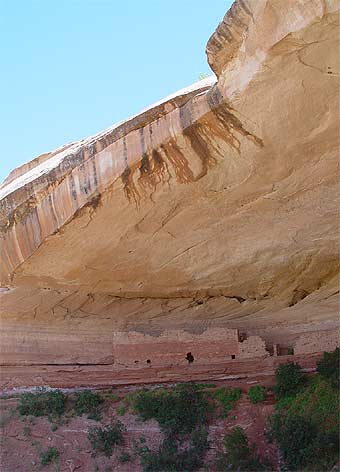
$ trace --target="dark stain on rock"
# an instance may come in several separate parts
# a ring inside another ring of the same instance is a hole
[[[146,150],[145,143],[144,128],[140,128],[139,130],[139,134],[141,143],[141,147],[143,155],[145,154],[145,148]]]
[[[293,292],[293,293],[291,301],[288,306],[291,307],[295,305],[301,301],[309,295],[309,294],[306,290],[302,289],[298,289]]]
[[[48,196],[48,200],[49,206],[53,221],[54,221],[54,225],[57,229],[58,225],[58,221],[57,218],[55,214],[54,207],[53,203],[52,196],[50,193]]]
[[[218,87],[218,85],[216,85],[213,87],[207,92],[206,97],[209,106],[211,110],[215,109],[223,103],[223,96],[220,91]]]
[[[211,149],[209,149],[208,142],[206,138],[206,129],[204,125],[198,122],[197,124],[191,127],[184,129],[183,132],[184,137],[190,142],[191,147],[199,158],[201,162],[202,167],[201,171],[197,177],[192,180],[197,181],[206,175],[208,171],[208,168],[216,164],[217,160],[214,156]]]
[[[77,202],[77,194],[75,184],[74,177],[72,173],[71,173],[69,178],[71,194],[74,201],[75,202]]]
[[[128,162],[127,151],[127,147],[126,138],[124,135],[123,140],[123,157],[127,167],[128,167]]]
[[[100,206],[101,202],[101,196],[100,194],[96,194],[86,205],[86,206],[90,207],[94,210],[95,210]]]
[[[187,127],[192,125],[193,121],[192,114],[191,106],[191,102],[189,102],[183,106],[179,109],[179,114],[181,125],[183,129],[187,128]]]
[[[97,172],[96,167],[96,163],[94,159],[93,159],[92,163],[93,175],[94,185],[96,189],[98,186]]]
[[[152,201],[152,196],[155,191],[157,187],[161,182],[164,183],[170,179],[170,176],[166,162],[162,159],[162,155],[158,150],[154,149],[151,153],[151,156],[145,153],[142,158],[140,168],[139,166],[140,175],[138,179],[138,182],[142,190],[143,197],[149,196]]]
[[[139,168],[141,175],[141,177],[145,174],[149,173],[151,169],[150,166],[149,158],[147,153],[144,153],[141,160],[141,164]]]
[[[170,163],[175,173],[176,179],[179,183],[186,183],[193,182],[195,179],[192,171],[187,160],[174,139],[172,137],[168,142],[161,145],[161,149],[162,149],[167,159]]]
[[[206,96],[209,104],[212,109],[208,116],[203,118],[201,122],[204,127],[204,133],[205,141],[210,142],[215,151],[219,151],[213,138],[216,137],[227,143],[239,153],[241,147],[240,136],[250,139],[256,146],[263,147],[263,140],[246,129],[240,119],[233,113],[233,109],[225,103],[215,106],[221,101],[220,93],[217,88],[212,92]]]
[[[217,108],[214,112],[218,119],[225,127],[227,129],[231,132],[238,132],[238,133],[254,142],[254,144],[260,147],[263,147],[263,140],[256,135],[252,133],[245,128],[240,120],[233,112],[234,111],[232,107],[224,105]]]
[[[150,123],[149,128],[149,132],[151,146],[153,143],[153,132],[152,123]]]
[[[169,171],[167,164],[158,150],[154,149],[153,149],[151,154],[152,158],[153,166],[153,170],[158,177],[159,184],[160,183],[169,183],[170,177],[171,177]]]
[[[80,208],[76,210],[73,216],[72,220],[71,220],[64,225],[67,226],[74,219],[80,216],[88,209],[90,210],[91,214],[97,210],[97,209],[101,204],[101,194],[96,194],[85,204]]]
[[[126,166],[121,176],[122,181],[124,190],[124,193],[126,197],[129,201],[134,201],[137,208],[138,206],[139,208],[139,204],[141,197],[134,182],[133,177],[133,173],[129,166]]]

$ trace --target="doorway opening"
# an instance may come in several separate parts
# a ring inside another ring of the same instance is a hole
[[[194,357],[191,352],[188,352],[186,356],[186,360],[187,360],[189,364],[193,362],[194,361]]]

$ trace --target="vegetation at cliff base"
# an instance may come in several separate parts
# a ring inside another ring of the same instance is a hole
[[[306,377],[302,371],[301,366],[297,363],[292,362],[288,362],[280,365],[275,372],[276,381],[276,385],[274,389],[275,394],[277,398],[282,398],[288,395],[296,393],[303,385],[305,383]]]
[[[160,388],[153,390],[143,390],[136,395],[133,400],[133,408],[142,420],[157,419],[165,437],[157,450],[152,450],[145,446],[140,448],[139,452],[141,459],[141,463],[145,472],[158,471],[193,471],[203,466],[204,457],[209,445],[207,431],[205,427],[208,421],[208,417],[216,408],[209,398],[209,394],[199,385],[191,383],[177,385],[171,389]],[[185,442],[187,447],[182,447]]]
[[[340,385],[340,348],[338,347],[332,352],[325,352],[322,359],[317,363],[317,371],[322,377],[330,382],[333,387],[339,389]]]
[[[150,419],[156,419],[164,432],[169,435],[180,436],[191,433],[198,425],[206,424],[208,419],[208,413],[212,411],[212,407],[209,402],[208,395],[194,384],[190,383],[186,384],[180,384],[171,389],[167,389],[161,388],[153,390],[141,390],[135,397],[133,403],[133,408],[143,421]]]
[[[220,455],[217,462],[217,467],[219,471],[238,471],[247,472],[271,470],[267,464],[262,463],[255,450],[255,446],[249,444],[248,438],[244,430],[240,427],[235,427],[231,432],[226,434],[223,439],[223,451]]]
[[[44,389],[40,389],[35,393],[25,393],[20,396],[18,410],[21,415],[27,416],[29,415],[38,417],[43,416],[60,417],[65,411],[66,397],[63,392],[58,390],[54,391],[47,391]]]
[[[145,472],[152,472],[157,471],[162,472],[167,471],[171,472],[184,471],[192,472],[202,467],[204,463],[204,457],[209,446],[208,439],[208,431],[203,427],[202,429],[197,429],[191,433],[188,447],[180,450],[180,443],[173,437],[166,437],[157,450],[153,451],[146,447],[145,447],[140,451],[141,463]]]
[[[42,466],[46,466],[52,463],[56,462],[60,455],[58,449],[54,447],[49,447],[46,451],[42,451],[40,455],[40,459],[41,463]]]
[[[248,396],[250,400],[253,404],[258,404],[256,403],[263,402],[266,398],[266,389],[262,386],[259,385],[250,387],[248,392]]]
[[[107,389],[103,391],[83,390],[66,395],[60,390],[51,391],[41,388],[33,392],[20,395],[17,410],[24,418],[23,433],[24,437],[31,436],[31,424],[39,422],[35,417],[47,417],[54,422],[51,427],[52,432],[68,421],[81,421],[73,416],[86,415],[88,419],[100,420],[103,413],[116,416],[103,424],[88,428],[88,439],[91,445],[92,457],[99,455],[109,458],[114,454],[119,463],[132,469],[138,461],[145,472],[192,472],[212,466],[212,470],[245,472],[275,470],[264,458],[266,453],[261,447],[261,457],[248,437],[246,431],[237,426],[230,431],[229,418],[234,421],[239,415],[243,422],[248,410],[250,420],[260,415],[266,415],[270,408],[275,409],[268,418],[266,429],[267,440],[276,444],[280,454],[280,470],[288,472],[329,472],[337,463],[339,455],[339,360],[340,348],[332,352],[324,354],[318,363],[316,375],[306,375],[298,363],[288,362],[281,364],[275,371],[276,384],[273,390],[276,402],[275,406],[268,401],[264,409],[257,405],[266,399],[267,389],[259,384],[250,387],[247,394],[249,400],[241,404],[245,409],[230,414],[242,396],[241,389],[227,386],[216,386],[212,384],[188,382],[166,387],[136,389],[120,390]],[[116,418],[127,414],[124,422],[131,422],[133,413],[143,422],[156,420],[160,429],[160,438],[155,442],[150,440],[152,436],[134,438],[128,450],[125,446],[125,425]],[[36,448],[41,465],[58,467],[59,451],[45,443],[45,448]],[[226,427],[222,441],[213,427],[208,438],[208,424],[218,419],[218,424]],[[210,446],[220,452],[216,455],[206,457]],[[251,438],[254,430],[249,428]],[[101,456],[100,461],[108,460]],[[268,454],[273,454],[273,447]]]
[[[268,439],[276,442],[282,454],[285,463],[289,471],[311,470],[320,472],[329,470],[335,464],[339,457],[339,421],[340,415],[339,392],[335,385],[333,375],[316,375],[307,379],[302,377],[301,369],[294,367],[295,378],[293,383],[287,376],[288,388],[279,388],[279,398],[273,414],[268,421]],[[328,355],[333,353],[324,353],[323,359],[319,364],[327,366],[329,362],[336,362],[335,356]],[[283,381],[281,365],[280,374],[277,378]],[[331,371],[327,368],[327,372]]]
[[[229,413],[235,406],[236,402],[240,399],[241,395],[241,390],[238,388],[224,387],[220,387],[213,392],[212,396],[217,402],[220,408],[222,418],[227,418]]]
[[[109,425],[105,427],[98,427],[90,428],[88,432],[88,437],[91,443],[92,448],[94,453],[101,453],[108,457],[110,457],[113,453],[114,447],[118,445],[123,445],[124,441],[123,433],[125,429],[124,425],[118,420]]]
[[[89,390],[85,390],[80,392],[76,395],[74,410],[77,416],[84,414],[88,414],[88,418],[90,419],[101,420],[101,413],[99,409],[100,406],[103,402],[103,400],[99,394],[95,392]]]

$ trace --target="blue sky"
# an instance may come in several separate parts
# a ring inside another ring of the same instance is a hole
[[[0,0],[0,41],[1,57],[0,92],[0,132],[1,136],[0,181],[16,166],[65,143],[86,137],[136,113],[153,102],[197,80],[199,73],[210,73],[205,54],[206,43],[231,4],[230,0]]]

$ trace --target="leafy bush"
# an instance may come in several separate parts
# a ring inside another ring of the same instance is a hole
[[[271,416],[269,423],[269,431],[268,433],[269,439],[275,439],[282,453],[285,463],[289,468],[291,470],[300,470],[300,468],[305,467],[313,456],[315,446],[314,442],[317,435],[317,430],[315,424],[312,423],[311,420],[300,415],[299,416],[283,415],[278,413]]]
[[[121,406],[116,409],[118,410],[116,410],[118,415],[120,416],[124,416],[127,412],[127,407],[125,406]]]
[[[26,416],[30,415],[38,417],[41,416],[61,416],[65,411],[66,396],[59,390],[47,392],[46,390],[42,389],[36,393],[25,393],[21,395],[18,408],[20,414]]]
[[[178,385],[171,390],[162,388],[150,391],[144,389],[134,397],[133,406],[136,413],[145,421],[153,418],[157,420],[162,429],[168,434],[179,435],[184,435],[192,432],[198,424],[205,424],[207,421],[207,414],[211,409],[207,397],[204,392],[197,388],[195,384],[188,383]]]
[[[53,447],[49,447],[46,451],[41,452],[40,457],[42,467],[43,466],[49,465],[51,463],[56,461],[59,457],[59,452],[57,448]]]
[[[330,381],[331,385],[335,388],[340,388],[340,348],[338,347],[332,352],[324,352],[323,357],[317,364],[317,370],[320,375],[324,378]]]
[[[204,458],[206,452],[209,446],[208,439],[208,432],[204,429],[197,429],[192,433],[189,447],[187,449],[179,451],[178,448],[178,443],[174,437],[167,437],[161,444],[157,451],[152,451],[146,447],[141,450],[141,462],[144,472],[154,472],[174,471],[172,472],[185,471],[189,472],[197,470],[203,466]]]
[[[268,427],[268,439],[277,443],[282,453],[286,465],[293,471],[305,468],[321,471],[330,468],[336,461],[339,455],[339,423],[340,409],[338,392],[329,384],[319,376],[315,376],[301,391],[290,396],[284,397],[277,402],[275,413],[269,418]]]
[[[216,385],[212,383],[195,383],[196,387],[199,389],[211,389],[216,387]]]
[[[98,421],[102,418],[99,411],[99,407],[103,401],[99,394],[89,390],[85,390],[77,394],[74,408],[76,415],[80,416],[83,414],[88,414],[89,419],[93,419]]]
[[[104,390],[100,392],[100,396],[103,400],[108,401],[116,402],[120,400],[120,398],[119,394],[115,391],[115,387],[111,387],[111,388]]]
[[[254,404],[261,402],[263,402],[266,398],[266,391],[264,387],[259,385],[255,386],[253,386],[249,388],[248,394],[250,401]]]
[[[95,409],[90,413],[88,414],[87,418],[98,422],[102,420],[102,413],[99,409]]]
[[[88,437],[91,443],[94,452],[102,453],[108,457],[112,456],[114,445],[122,445],[124,442],[123,432],[126,430],[124,426],[118,419],[116,422],[108,426],[103,428],[99,427],[90,428],[88,433]]]
[[[310,418],[313,422],[326,430],[335,431],[339,430],[340,405],[339,404],[339,392],[333,388],[327,381],[323,380],[320,376],[316,375],[309,382],[297,395],[286,397],[278,401],[276,405],[276,410],[283,413],[286,412],[291,415],[302,415]]]
[[[230,411],[235,407],[235,403],[240,399],[241,395],[241,389],[237,388],[222,387],[217,389],[213,392],[213,397],[218,401],[222,408],[222,416],[227,417]]]
[[[276,382],[276,386],[274,387],[274,391],[278,398],[281,398],[289,395],[294,394],[304,385],[305,381],[305,376],[302,371],[301,367],[298,363],[288,362],[277,367],[275,372]]]
[[[130,461],[131,460],[131,456],[128,452],[124,451],[120,454],[119,459],[119,461],[122,463],[126,463]]]
[[[266,470],[266,466],[260,461],[255,452],[254,446],[250,446],[247,436],[243,429],[240,427],[235,427],[230,433],[226,434],[223,440],[223,443],[225,451],[220,457],[217,464],[218,470],[224,471],[231,470],[242,470],[242,472],[249,471],[257,471]]]
[[[139,452],[144,471],[193,471],[203,466],[204,455],[209,446],[208,441],[208,432],[201,427],[207,423],[208,415],[214,406],[210,404],[208,394],[202,390],[202,385],[189,383],[178,385],[171,389],[161,388],[149,391],[143,390],[134,396],[131,402],[134,409],[143,420],[156,419],[165,434],[165,439],[156,451],[152,451],[144,445],[140,445]],[[187,446],[183,449],[183,441],[188,441]]]
[[[144,472],[163,471],[176,471],[177,463],[177,455],[178,449],[177,444],[174,438],[166,438],[159,447],[157,451],[151,451],[148,447],[144,447],[140,449],[141,463]]]
[[[249,446],[248,441],[247,435],[241,427],[235,427],[231,432],[224,437],[223,443],[226,450],[229,462],[234,466],[239,466],[248,459],[251,453]]]

